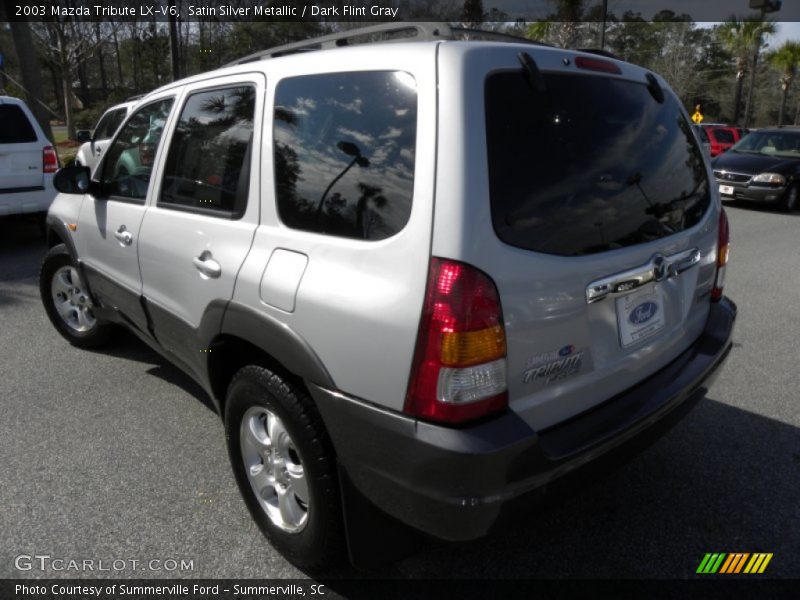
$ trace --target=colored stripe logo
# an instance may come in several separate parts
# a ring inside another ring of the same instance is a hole
[[[767,566],[773,557],[773,553],[706,553],[696,571],[699,574],[763,574]]]

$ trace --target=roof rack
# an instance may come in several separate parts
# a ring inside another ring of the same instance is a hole
[[[385,23],[336,33],[278,46],[254,53],[227,64],[225,66],[239,65],[287,55],[363,44],[400,42],[407,41],[460,40],[499,41],[522,43],[543,46],[549,46],[547,44],[504,33],[474,29],[455,27],[443,22],[402,22],[398,23]]]

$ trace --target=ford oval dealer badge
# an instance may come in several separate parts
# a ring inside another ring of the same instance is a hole
[[[623,347],[627,347],[649,337],[659,331],[665,325],[663,306],[663,298],[660,287],[656,284],[618,298],[616,304],[620,343]]]

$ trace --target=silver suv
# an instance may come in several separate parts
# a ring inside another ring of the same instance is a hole
[[[606,56],[519,42],[456,40],[457,32],[446,27],[416,26],[417,41],[325,49],[361,32],[271,50],[225,68],[170,84],[146,96],[122,125],[91,178],[85,166],[62,169],[56,179],[60,194],[49,214],[50,248],[41,269],[41,295],[54,328],[77,347],[107,343],[114,324],[122,324],[202,384],[224,419],[230,458],[245,501],[265,534],[289,559],[306,568],[319,567],[347,548],[353,561],[367,562],[391,545],[386,532],[420,531],[446,541],[483,537],[503,516],[525,508],[555,479],[665,429],[703,396],[729,351],[736,309],[722,291],[728,252],[728,228],[713,178],[683,107],[661,77]]]

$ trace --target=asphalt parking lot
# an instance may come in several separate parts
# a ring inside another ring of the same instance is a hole
[[[242,503],[228,464],[221,423],[199,386],[127,334],[112,349],[95,352],[74,349],[56,334],[41,308],[37,283],[38,263],[45,249],[34,226],[1,223],[0,234],[0,578],[77,575],[64,572],[17,571],[13,561],[19,554],[42,554],[70,559],[192,560],[192,571],[144,571],[127,568],[113,575],[128,577],[305,577],[267,545]],[[798,364],[800,353],[800,215],[738,206],[728,208],[732,232],[732,252],[726,291],[740,306],[734,348],[726,367],[706,400],[663,439],[620,469],[553,506],[532,508],[530,518],[483,541],[458,546],[427,544],[418,555],[368,575],[403,578],[690,578],[706,552],[774,552],[768,571],[774,578],[800,575],[800,402]]]

